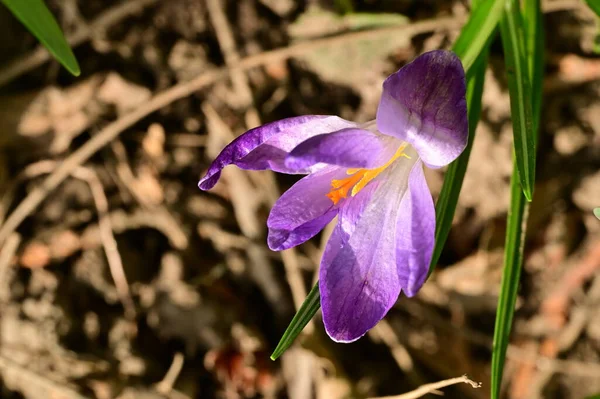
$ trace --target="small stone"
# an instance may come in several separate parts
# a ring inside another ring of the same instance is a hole
[[[23,267],[34,269],[37,268],[41,268],[46,266],[50,263],[51,257],[50,249],[47,245],[40,242],[36,242],[34,241],[27,245],[24,250],[22,256],[21,254],[20,262]]]

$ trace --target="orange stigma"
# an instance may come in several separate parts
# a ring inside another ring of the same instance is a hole
[[[392,158],[385,164],[377,168],[371,169],[348,169],[346,173],[351,176],[345,178],[332,180],[331,184],[332,190],[328,193],[326,195],[336,206],[341,199],[347,198],[349,193],[353,197],[359,192],[371,181],[375,178],[400,157],[410,158],[411,157],[404,153],[407,143],[403,143],[398,149]]]

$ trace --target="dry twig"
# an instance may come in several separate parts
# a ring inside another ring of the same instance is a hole
[[[180,352],[175,353],[175,354],[171,365],[164,377],[160,382],[156,384],[156,390],[161,394],[166,396],[170,394],[177,379],[183,367],[184,361],[184,355]]]
[[[20,235],[14,232],[9,238],[6,243],[2,248],[0,252],[0,301],[4,300],[7,295],[8,287],[9,283],[8,278],[9,269],[14,256],[21,241]]]
[[[95,172],[91,169],[83,166],[78,166],[70,172],[73,177],[84,181],[89,185],[98,214],[100,235],[107,259],[108,266],[116,288],[117,293],[125,311],[125,315],[128,320],[135,320],[135,306],[130,294],[129,288],[123,266],[114,235],[109,213],[108,202],[101,183]],[[26,171],[26,175],[33,176],[45,173],[51,173],[56,167],[56,162],[52,161],[41,161],[29,166]]]
[[[219,44],[224,56],[226,64],[229,68],[239,63],[240,57],[236,47],[232,30],[222,7],[222,1],[218,0],[206,0],[209,16],[216,33]],[[239,98],[247,108],[245,122],[248,129],[255,127],[261,124],[260,118],[257,110],[253,102],[252,92],[248,82],[248,78],[242,70],[232,69],[230,74],[234,89]]]
[[[481,388],[481,383],[469,379],[466,375],[462,375],[464,376],[449,379],[433,383],[423,385],[416,389],[410,392],[404,394],[391,396],[372,398],[373,399],[414,399],[419,398],[427,394],[432,393],[436,393],[439,389],[453,385],[463,383],[470,384],[474,388]]]
[[[369,336],[373,339],[383,341],[384,344],[388,346],[393,357],[397,364],[404,373],[414,373],[414,363],[410,354],[404,345],[399,341],[398,337],[387,320],[383,319],[369,332]]]

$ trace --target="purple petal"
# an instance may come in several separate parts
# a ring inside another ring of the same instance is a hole
[[[438,50],[423,54],[387,78],[383,85],[383,93],[377,112],[377,126],[381,132],[411,143],[427,166],[435,168],[446,165],[457,158],[466,146],[468,135],[465,76],[461,62],[455,54],[448,51]]]
[[[335,167],[327,167],[327,168],[304,177],[283,194],[272,208],[267,223],[269,229],[268,236],[268,244],[270,249],[277,251],[287,249],[303,243],[314,236],[328,224],[338,213],[338,208],[326,195],[331,189],[331,180],[345,177],[345,171]]]
[[[409,194],[405,195],[400,205],[396,228],[396,258],[398,274],[403,292],[409,297],[414,296],[426,280],[433,251],[436,225],[434,203],[425,179],[421,163],[417,162],[409,176]]]
[[[401,144],[398,140],[390,137],[359,128],[348,128],[333,133],[318,135],[305,140],[292,150],[284,162],[286,166],[293,169],[304,169],[319,163],[331,164],[349,168],[374,168],[385,164],[394,154]]]
[[[242,169],[255,170],[269,169],[284,173],[305,173],[309,171],[287,168],[283,161],[290,151],[300,143],[313,136],[321,134],[328,133],[355,126],[356,124],[334,116],[310,115],[290,118],[266,124],[246,132],[227,145],[210,166],[206,174],[198,184],[200,189],[207,190],[213,187],[219,179],[222,170],[226,165],[234,164]]]
[[[329,336],[336,342],[352,342],[361,337],[380,320],[381,320],[397,300],[401,287],[396,265],[395,236],[396,219],[399,203],[406,186],[383,180],[376,180],[360,192],[340,210],[338,223],[325,249],[320,268],[320,291],[324,325]]]

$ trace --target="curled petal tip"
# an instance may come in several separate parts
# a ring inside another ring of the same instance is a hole
[[[290,238],[291,232],[281,229],[275,229],[271,228],[268,233],[267,244],[270,250],[275,251],[280,251],[291,248],[294,245],[289,245]]]
[[[209,175],[208,174],[201,179],[198,183],[198,188],[204,191],[207,191],[211,189],[215,186],[219,179],[221,174],[220,171]]]
[[[354,123],[335,116],[308,115],[284,119],[266,124],[250,130],[241,135],[225,147],[212,163],[206,174],[200,181],[198,185],[200,189],[207,190],[213,187],[219,179],[221,170],[228,165],[232,164],[247,170],[263,170],[268,169],[283,173],[305,173],[309,171],[286,167],[284,161],[289,152],[300,143],[313,136],[332,132],[354,126]]]

